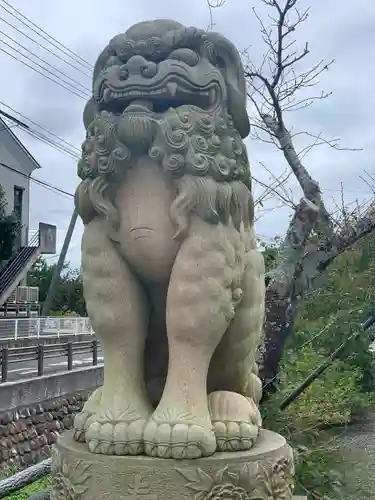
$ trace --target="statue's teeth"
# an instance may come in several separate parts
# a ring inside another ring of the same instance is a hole
[[[216,92],[214,88],[211,88],[209,92],[209,102],[210,106],[214,105],[216,100]]]
[[[111,100],[112,94],[111,90],[108,88],[106,88],[103,93],[103,98],[104,102],[109,102]]]
[[[177,87],[178,87],[177,83],[171,82],[169,82],[166,86],[167,91],[170,95],[174,97],[176,95]]]

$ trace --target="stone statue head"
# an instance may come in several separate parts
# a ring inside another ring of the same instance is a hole
[[[83,181],[76,191],[76,206],[85,224],[96,214],[104,214],[115,229],[117,214],[111,201],[115,187],[140,156],[147,155],[158,162],[176,185],[176,200],[170,212],[179,229],[177,233],[182,234],[188,223],[184,219],[189,203],[203,217],[213,222],[228,219],[229,215],[234,219],[249,221],[252,217],[253,205],[250,191],[251,179],[246,150],[242,141],[249,133],[249,121],[246,109],[246,85],[240,56],[234,45],[222,35],[184,26],[174,21],[160,19],[139,23],[113,38],[97,59],[93,74],[93,95],[84,109],[84,122],[88,135],[83,145],[83,156],[77,172]],[[205,200],[204,206],[199,206],[198,199]]]
[[[174,21],[164,20],[140,22],[113,38],[97,59],[93,75],[93,98],[86,107],[84,118],[86,129],[93,118],[93,114],[99,110],[106,110],[121,114],[131,102],[137,99],[150,99],[155,105],[155,112],[163,113],[168,110],[168,106],[194,105],[206,110],[213,110],[219,106],[224,105],[231,116],[235,127],[243,139],[249,134],[249,122],[246,110],[246,87],[242,63],[236,47],[221,34],[186,27]]]

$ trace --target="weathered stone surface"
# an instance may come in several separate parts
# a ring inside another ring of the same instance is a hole
[[[8,436],[9,434],[9,430],[7,426],[2,424],[1,426],[0,424],[0,436]]]
[[[140,497],[149,500],[195,500],[199,491],[201,500],[225,500],[230,498],[241,500],[270,500],[292,500],[294,467],[291,449],[282,437],[269,431],[263,431],[256,445],[251,451],[230,453],[218,453],[210,457],[194,460],[178,460],[147,457],[133,457],[96,455],[89,452],[85,446],[74,441],[70,432],[61,436],[54,448],[52,471],[52,500],[128,500]]]

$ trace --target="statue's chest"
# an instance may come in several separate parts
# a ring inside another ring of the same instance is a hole
[[[141,161],[128,173],[124,183],[119,187],[116,198],[116,203],[121,222],[119,233],[119,238],[122,254],[140,275],[153,281],[164,281],[169,279],[170,273],[180,245],[172,239],[176,229],[170,218],[170,207],[176,195],[172,186],[159,167],[149,160]]]

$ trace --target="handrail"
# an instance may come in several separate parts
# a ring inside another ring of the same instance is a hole
[[[31,256],[34,251],[40,246],[40,233],[38,230],[31,239],[27,246],[22,247],[15,258],[11,261],[4,271],[0,277],[0,291],[5,290],[9,285],[15,274],[15,270],[18,271],[20,267],[19,264],[23,263],[25,256]]]
[[[0,341],[8,341],[24,339],[37,339],[47,337],[61,337],[81,335],[90,335],[94,334],[88,317],[68,316],[36,317],[11,317],[5,316],[0,318]]]
[[[18,253],[16,257],[10,262],[10,266],[19,259],[20,254],[22,254],[25,249],[32,248],[38,248],[40,245],[40,232],[41,231],[37,230],[32,237],[25,246],[21,247],[21,249]],[[6,273],[7,269],[5,269],[4,274]]]
[[[3,275],[0,278],[0,292],[5,291],[12,282],[17,275],[23,268],[23,264],[32,256],[35,251],[37,247],[24,247],[18,254],[19,260],[14,260],[5,271]]]
[[[17,356],[25,354],[33,353],[37,353],[39,343],[38,345],[14,347],[8,348],[8,356]],[[54,354],[64,352],[67,348],[68,343],[66,341],[65,343],[53,344],[43,344],[44,352],[50,352]],[[74,348],[81,350],[86,350],[92,346],[92,340],[88,341],[72,342]],[[0,361],[1,359],[1,349],[0,351]],[[23,361],[20,358],[19,361]]]
[[[9,368],[9,364],[14,363],[19,363],[33,361],[37,361],[37,377],[41,376],[45,373],[44,366],[44,361],[47,359],[62,356],[66,357],[67,365],[67,370],[70,371],[74,369],[74,354],[81,354],[90,353],[92,356],[92,365],[95,366],[98,364],[98,359],[99,341],[95,338],[89,341],[71,342],[47,345],[43,344],[39,344],[35,346],[13,347],[3,347],[0,351],[0,355],[1,377],[0,384],[8,381]]]

